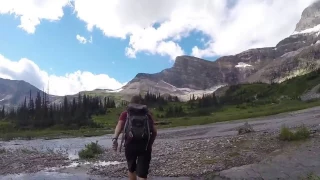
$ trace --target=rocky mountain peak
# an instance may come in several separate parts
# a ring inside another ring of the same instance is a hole
[[[195,66],[211,66],[213,62],[202,59],[196,57],[184,55],[185,56],[180,56],[176,57],[175,62],[173,66],[174,69],[186,69],[193,68]]]
[[[313,28],[318,25],[320,25],[320,0],[318,0],[304,10],[301,17],[300,21],[297,23],[295,32],[300,32],[308,29]]]

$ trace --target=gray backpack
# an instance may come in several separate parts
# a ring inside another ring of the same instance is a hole
[[[151,127],[150,123],[151,117],[150,117],[148,109],[146,105],[134,104],[129,104],[127,108],[127,118],[126,123],[124,128],[124,132],[125,144],[132,143],[139,143],[146,144],[146,150],[147,148],[150,140],[152,127]]]

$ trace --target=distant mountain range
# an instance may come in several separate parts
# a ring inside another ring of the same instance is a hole
[[[21,80],[14,80],[4,79],[0,78],[0,106],[4,105],[7,107],[17,106],[19,104],[23,102],[25,98],[29,99],[31,93],[31,97],[35,99],[37,92],[41,91],[42,96],[44,92],[40,90],[31,84]],[[52,102],[53,101],[54,101],[62,97],[56,96],[55,96],[46,94]]]
[[[112,96],[118,99],[123,99],[128,100],[132,95],[142,93],[149,91],[156,93],[176,95],[185,100],[189,98],[191,94],[200,95],[213,92],[219,88],[228,85],[245,83],[250,82],[263,82],[267,83],[276,82],[282,82],[289,78],[305,74],[319,68],[320,64],[320,2],[318,1],[303,11],[300,21],[297,24],[294,33],[290,36],[282,40],[274,47],[251,49],[235,55],[222,57],[213,62],[190,56],[181,56],[177,57],[173,66],[158,73],[152,74],[139,73],[128,83],[120,89],[116,90],[106,90],[100,89],[83,92],[89,94],[103,96]],[[30,84],[23,81],[16,81],[0,79],[0,105],[4,104],[11,106],[23,101],[25,96],[28,96],[30,89],[34,97],[38,89]],[[49,95],[52,101],[59,102],[61,97]]]

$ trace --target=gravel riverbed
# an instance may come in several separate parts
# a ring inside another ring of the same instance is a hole
[[[266,159],[276,156],[292,146],[290,143],[281,141],[278,138],[280,127],[285,124],[288,127],[295,128],[301,125],[302,123],[312,130],[314,138],[319,138],[318,134],[320,127],[320,108],[276,116],[266,117],[263,119],[252,121],[249,123],[256,132],[241,135],[237,135],[237,129],[244,124],[244,121],[237,121],[225,123],[220,123],[203,126],[161,130],[153,147],[153,153],[150,170],[151,177],[200,177],[206,174],[210,174],[227,170],[233,167],[240,167],[245,165],[258,163]],[[23,173],[30,173],[42,171],[48,169],[58,169],[63,166],[64,172],[73,174],[77,177],[81,177],[83,173],[90,175],[99,175],[103,178],[114,178],[116,179],[127,176],[127,166],[125,162],[124,152],[115,152],[110,148],[111,142],[106,135],[102,137],[50,140],[48,141],[44,140],[32,141],[35,146],[39,144],[46,145],[51,144],[50,148],[70,148],[74,150],[82,149],[84,147],[83,143],[87,144],[98,140],[100,145],[104,145],[105,151],[95,162],[90,163],[86,165],[82,160],[72,160],[68,159],[69,151],[65,150],[68,154],[57,153],[23,149],[25,147],[30,147],[30,141],[19,141],[10,143],[4,142],[0,142],[0,175]],[[116,165],[101,165],[97,161],[104,162],[112,162],[116,161],[124,163]],[[21,144],[18,149],[13,150],[7,149],[14,146],[15,143]],[[73,163],[81,165],[69,167]],[[6,147],[6,151],[1,149]],[[77,174],[81,170],[81,175]]]
[[[8,150],[0,149],[0,175],[14,174],[25,173],[32,173],[37,172],[43,170],[47,168],[59,167],[68,165],[70,162],[67,157],[64,156],[60,154],[39,152],[34,150],[23,149],[13,150]]]
[[[153,147],[153,155],[150,167],[150,176],[173,177],[183,177],[181,176],[195,177],[200,176],[209,172],[216,172],[235,167],[258,162],[265,158],[269,154],[278,150],[282,147],[283,143],[277,139],[277,133],[268,133],[260,132],[236,136],[221,137],[186,140],[156,141]],[[95,167],[90,169],[88,173],[95,175],[100,175],[110,177],[125,177],[127,174],[126,162],[122,164],[104,167]],[[124,153],[114,152],[110,149],[107,149],[105,154],[101,155],[99,159],[105,161],[116,161],[125,162]]]

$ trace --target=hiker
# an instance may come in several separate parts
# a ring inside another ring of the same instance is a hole
[[[141,104],[141,96],[133,96],[128,106],[126,111],[122,112],[119,118],[118,123],[116,127],[114,136],[113,141],[113,149],[117,152],[118,144],[118,137],[123,130],[123,135],[120,147],[121,152],[122,142],[124,139],[125,155],[129,171],[128,174],[130,180],[142,179],[146,179],[149,172],[149,167],[151,159],[152,146],[157,135],[157,131],[155,127],[154,122],[152,115],[148,111],[147,106]]]

